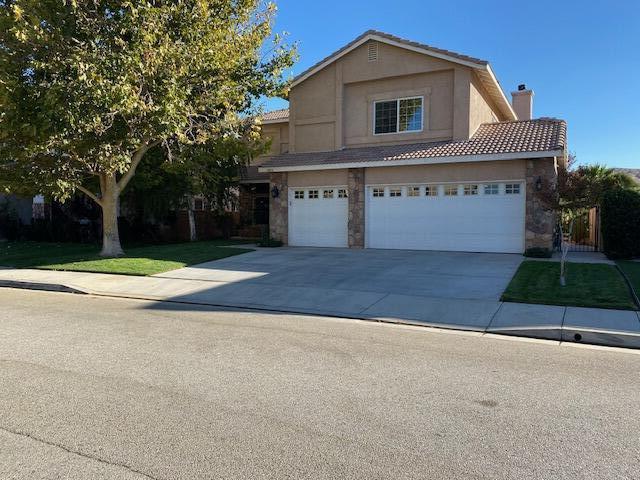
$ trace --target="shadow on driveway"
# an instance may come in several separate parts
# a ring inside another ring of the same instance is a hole
[[[363,250],[285,247],[277,249],[261,249],[251,253],[193,266],[157,275],[153,278],[196,281],[202,286],[196,290],[170,296],[169,300],[179,302],[361,318],[403,322],[407,321],[474,330],[485,330],[499,306],[499,298],[522,260],[521,255],[445,252],[384,250]]]

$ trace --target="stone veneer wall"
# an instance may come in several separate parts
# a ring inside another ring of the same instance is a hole
[[[279,173],[270,173],[270,192],[274,186],[278,188],[279,192],[279,196],[275,199],[270,193],[269,218],[269,226],[271,238],[282,241],[284,245],[288,244],[288,175],[286,171]]]
[[[553,184],[557,181],[557,172],[556,163],[554,158],[541,158],[543,159],[526,160],[526,210],[525,233],[525,249],[536,247],[553,249],[553,234],[556,221],[556,216],[554,212],[546,208],[542,201],[537,197],[536,182],[539,177],[544,185]]]
[[[365,238],[365,177],[364,168],[353,168],[348,170],[348,246],[351,248],[364,248]]]

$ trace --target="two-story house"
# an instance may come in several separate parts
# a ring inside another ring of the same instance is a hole
[[[288,108],[264,115],[264,134],[272,138],[271,155],[256,169],[270,175],[268,187],[262,186],[269,199],[269,226],[272,237],[292,246],[312,246],[522,253],[527,247],[552,247],[554,213],[547,211],[535,193],[556,179],[558,165],[566,161],[566,126],[564,121],[546,118],[532,119],[532,92],[521,86],[509,103],[488,62],[370,30],[293,79]]]

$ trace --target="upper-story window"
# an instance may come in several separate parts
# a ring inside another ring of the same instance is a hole
[[[374,103],[374,135],[383,134],[420,131],[423,129],[423,97],[413,97],[386,101],[378,101]]]

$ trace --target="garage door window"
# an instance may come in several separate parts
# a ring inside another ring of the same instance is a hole
[[[384,188],[373,188],[373,197],[384,197]]]
[[[458,194],[458,186],[456,185],[448,185],[446,186],[445,187],[445,196],[457,196]]]
[[[338,198],[348,198],[347,190],[345,189],[339,189],[338,192]]]
[[[520,194],[520,185],[519,183],[516,183],[512,184],[506,184],[505,187],[505,193],[508,194]]]
[[[297,199],[304,199],[304,191],[300,190],[296,190],[294,193],[294,198]]]
[[[410,197],[416,197],[420,196],[420,187],[416,186],[410,186],[412,187],[407,187],[407,196]]]
[[[430,185],[432,186],[426,186],[425,189],[425,196],[438,196],[438,187],[436,186]]]
[[[487,184],[485,185],[484,186],[484,194],[487,195],[497,195],[499,192],[499,184]]]
[[[400,197],[402,196],[402,192],[401,188],[391,188],[390,191],[390,197]]]
[[[323,193],[323,198],[326,199],[333,199],[334,197],[334,190],[332,189],[328,189],[330,190],[324,190]]]
[[[311,199],[318,199],[319,197],[319,191],[317,190],[309,190],[308,194],[308,198]]]
[[[464,195],[478,195],[478,185],[472,184],[470,185],[465,185],[464,188]]]

